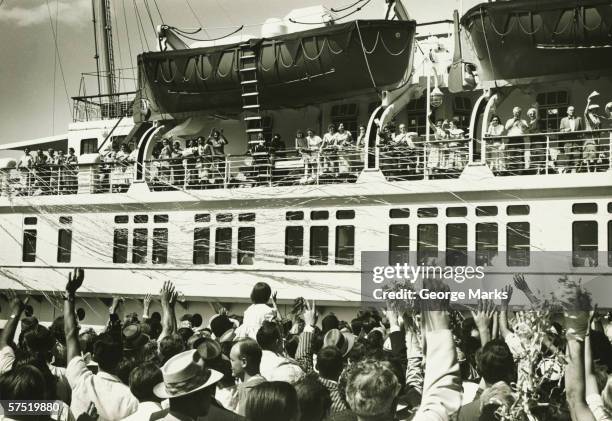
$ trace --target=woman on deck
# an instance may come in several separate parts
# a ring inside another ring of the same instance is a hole
[[[488,140],[489,164],[490,168],[495,174],[506,170],[505,159],[505,140],[503,137],[505,134],[505,128],[501,122],[501,118],[497,115],[493,115],[490,121],[485,137],[491,139]]]
[[[448,167],[449,171],[454,172],[460,171],[465,167],[466,163],[467,152],[465,149],[465,131],[459,127],[459,119],[455,117],[449,122],[448,139],[449,137],[448,145],[449,149],[448,156]]]

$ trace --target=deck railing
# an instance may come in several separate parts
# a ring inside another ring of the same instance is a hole
[[[486,137],[481,141],[457,140],[433,140],[429,143],[417,142],[412,146],[382,146],[378,148],[379,169],[388,181],[397,181],[445,178],[458,178],[469,163],[487,164],[495,176],[539,174],[555,174],[612,171],[612,129],[567,133],[546,133],[507,137]],[[144,179],[153,191],[219,188],[243,188],[259,186],[317,185],[355,182],[364,167],[364,151],[356,147],[317,151],[287,150],[270,153],[254,153],[243,155],[210,156],[151,160],[144,162]],[[135,179],[134,162],[106,163],[36,166],[32,168],[0,168],[0,196],[23,196],[112,193],[126,192]]]

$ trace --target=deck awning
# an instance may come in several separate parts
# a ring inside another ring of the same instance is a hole
[[[27,147],[31,149],[31,150],[40,149],[46,150],[50,148],[57,150],[63,150],[67,152],[68,143],[68,139],[64,136],[54,136],[37,139],[8,143],[4,144],[0,144],[0,150],[23,150]]]

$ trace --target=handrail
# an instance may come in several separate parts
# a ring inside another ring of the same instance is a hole
[[[548,132],[528,133],[517,135],[509,135],[505,134],[499,135],[491,135],[483,134],[483,138],[516,138],[544,136],[569,136],[575,134],[579,135],[580,134],[606,133],[612,133],[612,128],[604,128],[606,129],[584,130],[579,131],[557,132]]]

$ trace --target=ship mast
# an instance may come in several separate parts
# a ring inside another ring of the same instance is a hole
[[[110,0],[100,0],[100,19],[101,25],[100,30],[102,35],[103,45],[103,52],[105,70],[106,86],[107,93],[105,94],[112,95],[117,92],[116,85],[113,46],[112,34]]]

